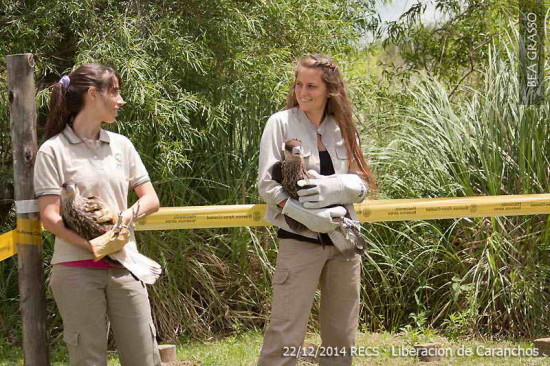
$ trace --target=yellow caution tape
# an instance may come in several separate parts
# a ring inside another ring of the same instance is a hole
[[[366,201],[355,206],[360,222],[375,222],[417,220],[443,219],[472,217],[486,217],[545,214],[550,214],[550,194],[533,194],[527,195],[485,196],[457,198],[404,199],[400,200],[388,200]]]
[[[417,220],[445,219],[469,217],[483,217],[546,214],[550,214],[550,194],[533,194],[528,195],[488,196],[453,198],[404,199],[392,200],[368,200],[355,206],[360,222],[375,222]],[[162,208],[157,212],[136,223],[136,231],[155,230],[211,228],[254,226],[266,226],[271,225],[262,219],[267,206],[263,204],[248,205],[201,206]],[[18,219],[17,241],[15,230],[0,236],[0,261],[15,254],[14,242],[25,244],[40,244],[40,224],[35,220]]]
[[[34,219],[29,219],[17,218],[16,240],[16,244],[31,245],[41,245],[41,233],[42,229],[40,220]]]
[[[504,216],[542,214],[550,214],[550,194],[534,194],[532,195],[485,196],[474,197],[454,198],[403,199],[395,200],[368,200],[355,206],[360,222],[374,222],[441,219],[471,217]],[[210,228],[253,226],[266,226],[271,225],[263,220],[266,207],[263,203],[253,205],[199,206],[168,208],[162,208],[156,213],[149,216],[136,224],[136,230],[156,230]]]
[[[142,231],[147,230],[190,229],[201,228],[240,227],[249,226],[266,226],[271,225],[262,219],[264,215],[267,207],[265,204],[255,204],[253,205],[236,205],[214,206],[194,206],[184,207],[162,208],[157,212],[136,223],[136,230]]]
[[[0,261],[1,261],[14,255],[17,254],[17,248],[15,244],[15,238],[16,230],[11,231],[0,235]]]

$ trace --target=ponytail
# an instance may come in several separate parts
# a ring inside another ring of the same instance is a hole
[[[63,131],[65,127],[69,122],[70,118],[70,114],[66,105],[65,95],[66,91],[60,82],[58,82],[53,85],[50,99],[49,112],[45,127],[45,139],[48,139]]]
[[[49,111],[45,127],[45,139],[48,139],[62,132],[65,128],[84,107],[84,96],[91,87],[95,87],[100,91],[113,88],[116,80],[119,86],[121,81],[118,74],[111,68],[99,64],[91,63],[89,64],[83,64],[68,75],[63,76],[60,81],[53,85],[51,94]]]

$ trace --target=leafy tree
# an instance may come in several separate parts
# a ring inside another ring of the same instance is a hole
[[[372,1],[346,0],[309,1],[305,0],[208,0],[172,1],[54,0],[32,1],[4,0],[0,15],[0,53],[4,55],[25,52],[33,53],[36,63],[36,78],[38,90],[39,126],[43,126],[47,111],[48,87],[74,66],[86,62],[100,62],[114,67],[123,78],[123,96],[128,103],[114,129],[128,136],[135,144],[147,167],[164,206],[179,206],[257,202],[255,183],[258,145],[263,125],[269,115],[282,108],[292,74],[292,62],[306,52],[327,52],[340,61],[359,41],[362,30],[373,25]],[[183,335],[199,337],[263,324],[270,292],[269,274],[275,246],[269,230],[237,229],[138,233],[142,251],[163,263],[165,274],[151,290],[153,307],[161,335],[167,339]],[[8,125],[6,99],[0,98],[0,111],[4,126]],[[11,166],[8,155],[1,155],[0,169],[9,170]],[[4,266],[4,280],[10,281],[15,266]],[[0,146],[9,146],[9,134],[2,128]],[[51,254],[51,240],[45,246],[46,262]],[[14,284],[6,296],[16,298],[16,288]],[[0,88],[6,91],[5,76],[0,76]],[[0,75],[5,75],[4,65],[0,65]],[[56,314],[52,305],[49,313]]]
[[[379,28],[379,34],[387,34],[384,44],[390,51],[394,46],[403,63],[388,64],[391,73],[406,76],[413,71],[422,70],[431,76],[436,77],[457,87],[467,80],[472,82],[479,78],[479,74],[487,65],[489,45],[500,42],[500,37],[516,18],[517,6],[514,2],[491,0],[415,0],[398,20],[390,22],[384,27]],[[426,14],[429,5],[433,6],[440,15],[440,19],[435,22],[423,21],[422,16]],[[452,89],[452,93],[457,89]]]

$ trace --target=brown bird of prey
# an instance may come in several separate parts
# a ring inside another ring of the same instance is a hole
[[[281,163],[282,182],[281,183],[286,192],[290,195],[291,198],[298,200],[299,198],[297,191],[301,188],[297,185],[298,180],[315,178],[307,172],[303,156],[303,151],[300,140],[296,139],[290,139],[285,141],[284,150],[284,159]]]
[[[61,213],[65,226],[71,229],[87,240],[91,240],[100,236],[112,229],[117,222],[117,216],[113,214],[107,204],[100,197],[92,196],[86,198],[80,195],[80,192],[76,184],[70,183],[63,183],[61,193]]]
[[[297,191],[302,188],[308,188],[308,186],[298,187],[297,181],[304,179],[311,179],[318,178],[307,172],[300,140],[296,139],[290,139],[285,141],[284,146],[284,160],[275,164],[272,171],[272,175],[274,180],[280,183],[291,198],[298,200],[299,198]],[[363,254],[366,244],[365,240],[359,235],[360,227],[358,222],[352,220],[348,212],[345,218],[337,221],[341,224],[333,232],[326,234],[317,233],[318,240],[324,245],[332,242],[343,253],[346,258],[350,258],[356,253]],[[298,232],[307,230],[307,227],[299,222],[285,215],[285,220],[291,229]]]
[[[307,172],[303,156],[303,151],[300,140],[296,139],[290,139],[285,141],[284,146],[284,160],[276,163],[273,168],[272,175],[274,180],[280,183],[292,199],[299,200],[299,197],[297,192],[300,188],[297,183],[299,180],[313,178],[315,178]],[[308,230],[305,225],[285,215],[285,219],[290,228],[297,232],[305,231]]]

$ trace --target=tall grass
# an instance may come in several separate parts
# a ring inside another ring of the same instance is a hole
[[[364,315],[371,328],[381,327],[397,330],[405,323],[420,326],[439,326],[458,334],[478,334],[494,336],[531,336],[548,332],[550,325],[548,317],[550,294],[548,290],[550,220],[547,215],[451,220],[381,225],[370,225],[369,236],[372,245],[365,267],[366,282]],[[447,88],[435,80],[423,76],[410,92],[414,102],[401,110],[402,123],[393,140],[377,154],[376,164],[379,170],[382,189],[387,196],[393,198],[493,195],[541,193],[550,192],[550,102],[547,98],[540,106],[520,106],[515,51],[511,48],[491,48],[488,68],[483,75],[483,86],[477,90],[470,89],[458,102],[451,102]]]

